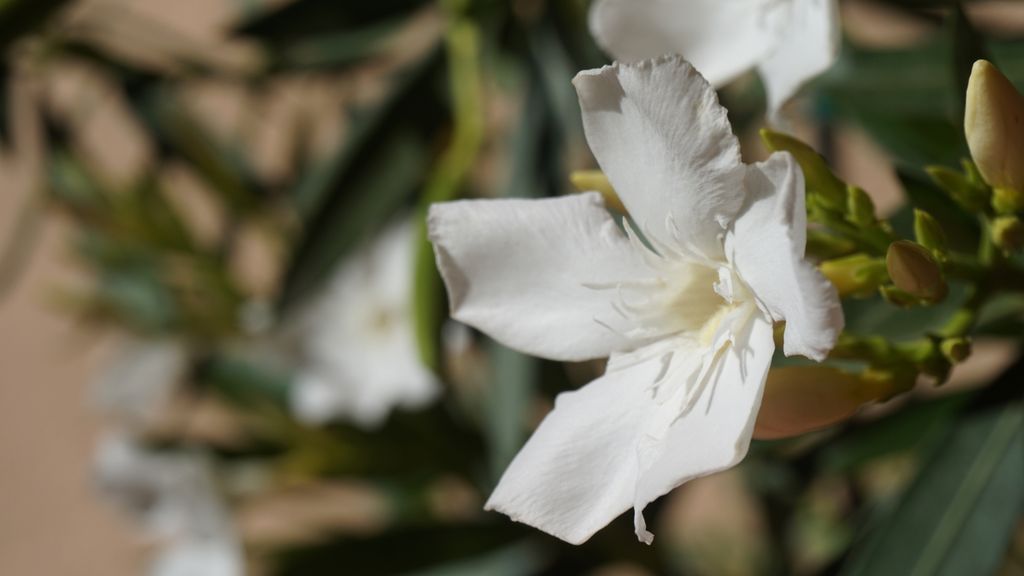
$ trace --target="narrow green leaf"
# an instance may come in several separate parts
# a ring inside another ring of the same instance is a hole
[[[351,112],[346,142],[337,148],[335,152],[322,161],[307,167],[292,191],[292,197],[303,220],[311,220],[331,198],[332,193],[338,192],[338,184],[369,147],[373,147],[381,134],[393,129],[395,123],[406,119],[405,115],[397,113],[397,109],[405,106],[407,98],[414,92],[423,88],[423,75],[436,60],[437,51],[433,50],[408,67],[397,72],[390,80],[391,84],[387,94],[374,104]]]
[[[466,560],[436,568],[410,573],[404,576],[527,576],[537,573],[545,564],[547,554],[534,542],[529,541],[510,546],[500,550],[486,554],[482,557]]]
[[[391,530],[370,538],[354,537],[339,539],[314,546],[290,550],[283,557],[277,573],[287,576],[324,576],[350,572],[366,576],[402,575],[432,567],[442,567],[457,561],[464,561],[502,550],[511,540],[524,534],[524,529],[511,523],[505,522],[500,524],[478,524],[438,525]],[[344,566],[339,570],[339,559],[343,559]]]
[[[925,466],[889,516],[868,539],[855,549],[843,573],[850,576],[861,575],[954,576],[964,574],[994,574],[999,565],[1014,527],[1024,507],[1024,433],[1024,412],[1017,401],[980,412],[970,413],[958,423],[942,446]]]
[[[275,47],[282,47],[314,37],[319,37],[369,26],[384,20],[395,20],[412,12],[415,8],[424,4],[427,0],[377,0],[370,2],[346,3],[342,6],[335,3],[318,0],[297,0],[281,5],[275,5],[244,20],[233,29],[234,34],[256,39]]]
[[[273,70],[319,69],[339,67],[369,57],[378,51],[386,39],[399,28],[400,21],[386,21],[355,30],[339,32],[299,40],[283,48],[271,55]]]
[[[369,240],[413,193],[421,179],[428,160],[428,152],[421,139],[414,131],[405,128],[393,132],[383,139],[377,153],[367,158],[367,163],[361,165],[341,182],[345,193],[324,207],[303,238],[286,276],[281,305],[287,306],[314,290],[321,280],[328,276],[337,262],[349,251],[363,241]]]
[[[485,433],[489,446],[490,470],[495,483],[524,443],[527,432],[525,425],[532,400],[538,375],[538,365],[536,359],[491,342],[488,348],[492,366],[492,375],[488,382],[485,411]]]
[[[442,282],[435,266],[433,249],[428,241],[426,217],[431,204],[451,200],[459,195],[479,152],[483,140],[484,122],[483,95],[479,28],[470,20],[464,19],[453,23],[446,34],[449,80],[454,111],[454,132],[450,143],[435,165],[418,205],[418,228],[414,274],[413,321],[420,356],[426,365],[438,368],[440,356],[438,342],[443,317],[441,305]]]
[[[925,210],[940,224],[947,241],[947,245],[950,249],[972,253],[976,250],[981,231],[977,219],[963,208],[947,194],[922,174],[901,169],[897,171],[897,175],[906,193],[910,206],[905,207],[892,218],[892,224],[902,237],[913,237],[914,208]]]

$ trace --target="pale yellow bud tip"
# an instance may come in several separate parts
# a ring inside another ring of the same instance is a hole
[[[1010,190],[1019,196],[1024,196],[1024,125],[1024,99],[1011,83],[995,66],[983,59],[974,64],[967,91],[964,123],[965,133],[972,156],[982,176],[989,185],[998,189]]]
[[[570,180],[573,186],[581,192],[586,192],[595,191],[601,194],[607,207],[622,214],[626,214],[627,210],[608,179],[602,171],[598,170],[581,170],[572,172],[570,176]]]

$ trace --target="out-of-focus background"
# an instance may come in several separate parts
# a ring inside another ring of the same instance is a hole
[[[134,339],[190,334],[200,370],[221,346],[234,350],[242,339],[257,350],[294,343],[266,343],[264,325],[274,321],[266,308],[284,295],[313,293],[311,276],[296,271],[281,254],[304,249],[304,258],[327,270],[335,260],[305,246],[311,242],[333,243],[321,222],[292,207],[277,212],[280,190],[305,190],[301,171],[341,149],[365,124],[349,112],[391,98],[393,78],[426,59],[427,75],[446,65],[428,55],[444,42],[447,2],[394,2],[396,14],[360,28],[354,24],[366,12],[354,2],[294,2],[317,6],[292,29],[266,16],[290,3],[285,0],[80,0],[41,15],[38,32],[19,36],[5,70],[5,151],[0,159],[0,420],[0,574],[67,575],[143,573],[158,543],[128,514],[98,497],[95,450],[111,419],[96,391],[110,366]],[[214,314],[189,316],[181,324],[150,317],[146,294],[116,292],[127,300],[85,303],[97,286],[97,259],[81,258],[79,229],[98,225],[80,197],[47,198],[39,190],[59,180],[74,188],[72,171],[54,176],[52,166],[70,156],[114,190],[129,188],[151,176],[173,194],[168,197],[204,250],[230,237],[229,277],[243,329],[224,328]],[[463,178],[482,195],[524,184],[507,175],[525,166],[541,175],[527,177],[541,195],[568,187],[550,176],[592,164],[575,129],[547,116],[536,140],[538,150],[559,149],[556,168],[509,160],[518,145],[513,134],[535,98],[547,101],[544,114],[578,115],[571,100],[560,100],[578,62],[601,62],[582,25],[585,1],[513,0],[480,5],[500,16],[481,18],[485,44],[511,45],[497,59],[484,61],[486,102],[481,150]],[[862,124],[856,114],[822,117],[810,97],[796,104],[797,132],[809,141],[826,144],[837,173],[871,193],[881,215],[895,214],[905,201],[896,168],[908,159],[878,141],[879,114]],[[881,1],[843,0],[842,19],[847,42],[863,50],[911,50],[943,32],[943,11],[912,13]],[[663,515],[690,526],[721,520],[724,532],[765,533],[766,514],[741,487],[738,475],[723,475],[718,482],[694,482],[667,505]],[[378,528],[356,507],[374,507],[378,494],[318,488],[325,502],[346,502],[336,514],[282,499],[239,515],[240,533],[256,540],[302,540],[266,517],[296,513],[314,525],[339,525],[356,534],[374,534]],[[393,108],[384,115],[409,114],[414,138],[395,137],[395,147],[414,142],[426,157],[387,157],[385,161],[421,172],[409,188],[444,187],[444,176],[425,168],[461,130]],[[203,133],[175,132],[186,120],[155,121],[171,144],[150,138],[143,113],[131,112],[144,99],[134,92],[162,82],[174,87]],[[228,459],[251,448],[238,434],[274,436],[259,424],[250,429],[204,404],[203,416],[189,425],[189,442],[208,443]],[[967,2],[967,15],[978,29],[999,41],[1024,37],[1024,4],[1011,0]],[[975,360],[958,367],[947,390],[955,392],[992,379],[1016,358],[1016,346],[997,339],[980,342]],[[807,537],[808,557],[796,561],[804,574],[831,565],[851,536],[829,523],[822,541]],[[751,157],[763,154],[756,142],[761,100],[734,86],[723,97],[736,104],[737,124]],[[460,480],[436,484],[454,519],[479,505],[480,494]],[[846,487],[829,479],[814,485],[810,506],[848,506]],[[365,243],[402,209],[341,203],[341,209],[364,209],[376,222],[357,239]],[[289,463],[288,489],[329,468],[304,455]],[[317,9],[356,14],[337,22],[360,29],[348,35],[316,30]],[[210,161],[208,155],[221,153],[208,143],[243,143],[246,172],[225,172],[233,156]],[[711,556],[710,565],[693,567],[695,573],[748,573],[750,562]],[[439,357],[465,345],[466,335],[449,325]],[[645,574],[650,564],[614,564],[601,574]],[[594,367],[572,366],[560,379],[584,382]],[[440,80],[419,80],[418,90],[451,96]],[[482,371],[472,356],[464,365],[445,366],[450,373]],[[243,496],[261,483],[236,470]],[[898,461],[882,472],[898,479],[908,474]],[[727,501],[734,505],[710,513],[700,503]],[[919,60],[912,60],[890,73],[912,75]],[[416,197],[389,203],[415,213]],[[765,554],[760,541],[745,548],[751,559]],[[366,187],[357,174],[342,176],[347,185]],[[188,158],[176,135],[200,152]],[[822,88],[839,91],[846,80],[839,78]],[[6,6],[32,2],[0,2],[0,22]],[[269,62],[264,43],[278,48]],[[460,112],[439,104],[438,109],[457,117]],[[545,403],[526,404],[542,415]],[[1024,59],[1009,66],[1024,71]],[[304,238],[296,229],[317,231]]]

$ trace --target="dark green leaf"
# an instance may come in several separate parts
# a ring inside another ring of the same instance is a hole
[[[360,29],[307,38],[295,42],[272,53],[272,68],[279,70],[314,69],[333,68],[353,63],[372,55],[379,50],[382,44],[399,26],[400,22],[386,21]]]
[[[524,443],[527,433],[526,424],[534,396],[536,382],[538,378],[538,360],[492,342],[489,348],[493,371],[488,383],[483,417],[486,437],[489,445],[490,469],[495,483]]]
[[[409,128],[395,128],[373,151],[337,184],[345,193],[331,199],[312,222],[300,245],[286,277],[282,300],[285,306],[310,293],[333,269],[338,260],[361,242],[368,241],[411,196],[422,179],[429,159],[428,152],[421,137]]]
[[[528,541],[492,552],[480,557],[461,561],[436,568],[407,574],[406,576],[526,576],[537,573],[547,560],[545,552],[534,542]]]
[[[332,194],[341,193],[340,184],[351,169],[358,169],[357,163],[366,161],[366,156],[379,146],[379,141],[388,130],[393,130],[396,123],[408,119],[408,114],[399,112],[425,100],[417,93],[427,89],[424,85],[426,73],[437,59],[436,49],[405,69],[398,72],[391,78],[391,86],[384,97],[370,106],[352,112],[346,142],[324,161],[307,166],[291,194],[302,218],[308,221],[316,217],[324,205],[331,200]]]
[[[899,169],[897,173],[911,206],[906,207],[892,219],[894,226],[903,238],[913,237],[913,208],[918,208],[927,212],[940,223],[949,247],[954,250],[971,253],[976,251],[981,232],[979,223],[975,217],[968,213],[945,192],[921,174]]]
[[[943,302],[933,306],[923,307],[899,308],[876,296],[868,299],[848,299],[843,302],[847,330],[853,334],[882,336],[894,341],[910,340],[921,336],[921,334],[939,330],[945,323],[962,305],[966,297],[966,292],[963,285],[955,283],[950,285],[950,292]]]
[[[824,469],[837,472],[848,472],[885,455],[902,452],[916,451],[926,451],[944,437],[949,425],[964,408],[970,399],[968,395],[962,394],[954,396],[906,406],[897,412],[879,420],[850,427],[828,443],[821,452],[821,464]]]
[[[958,423],[903,496],[899,504],[870,537],[856,547],[843,573],[849,575],[955,576],[965,574],[994,574],[1002,559],[1012,531],[1024,507],[1024,435],[1022,406],[1017,402],[970,413]]]
[[[258,39],[273,46],[281,47],[297,42],[304,42],[310,38],[323,37],[379,23],[383,20],[393,20],[424,4],[426,0],[378,0],[370,2],[350,2],[341,4],[319,0],[297,0],[250,18],[235,28],[235,34]]]
[[[430,526],[392,530],[372,538],[346,538],[315,547],[291,551],[283,558],[279,573],[283,576],[325,576],[351,572],[366,576],[380,576],[405,574],[433,566],[442,567],[454,561],[465,560],[501,550],[513,538],[522,534],[523,529],[511,523],[504,522],[492,525]]]

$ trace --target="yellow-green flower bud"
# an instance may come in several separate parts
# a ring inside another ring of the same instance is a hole
[[[581,192],[597,191],[601,194],[607,207],[619,213],[626,214],[627,210],[606,176],[601,170],[581,170],[572,172],[570,176],[570,180],[573,186]]]
[[[830,259],[848,255],[856,251],[857,245],[851,241],[817,229],[808,229],[807,236],[806,254],[817,259]]]
[[[920,303],[919,299],[902,290],[893,286],[882,286],[880,289],[881,296],[888,302],[896,306],[903,308],[910,308]]]
[[[928,213],[922,210],[914,209],[914,229],[917,242],[926,248],[940,253],[945,251],[946,243],[946,239],[943,230],[937,221]]]
[[[827,207],[836,211],[843,211],[846,207],[846,185],[834,175],[822,156],[817,153],[813,148],[793,137],[766,129],[762,129],[760,135],[767,148],[771,151],[786,151],[792,154],[803,171],[808,195],[812,197],[816,196]]]
[[[888,280],[888,275],[885,262],[879,258],[870,257],[864,254],[856,254],[849,256],[823,262],[818,266],[821,273],[835,285],[840,296],[870,296],[880,285]]]
[[[855,225],[864,226],[869,226],[876,223],[875,210],[875,206],[869,195],[861,188],[854,186],[847,187],[847,208],[848,220]]]
[[[993,241],[998,247],[1007,252],[1015,252],[1024,247],[1024,225],[1018,217],[1014,216],[1001,216],[994,219],[991,226],[991,232]]]
[[[934,182],[959,204],[970,212],[983,212],[990,204],[990,192],[987,185],[978,177],[976,183],[970,174],[976,171],[972,162],[966,161],[964,170],[970,170],[967,175],[958,172],[943,166],[929,166],[924,168]]]
[[[941,269],[929,250],[918,244],[904,240],[899,240],[890,245],[886,258],[886,264],[889,275],[896,288],[927,303],[936,303],[945,298],[948,288]]]
[[[987,183],[995,189],[994,207],[1001,212],[1009,212],[1024,208],[1024,99],[1005,76],[992,64],[984,60],[978,60],[974,65],[968,84],[964,124],[967,140],[974,162]]]
[[[970,339],[965,337],[956,337],[954,338],[947,338],[940,343],[940,350],[945,358],[954,364],[963,362],[971,355],[972,347]]]
[[[772,369],[769,373],[761,406],[755,425],[754,438],[773,439],[795,436],[825,427],[847,419],[856,413],[861,406],[889,395],[890,387],[887,381],[850,374],[827,366],[818,365],[814,366],[792,366]]]

